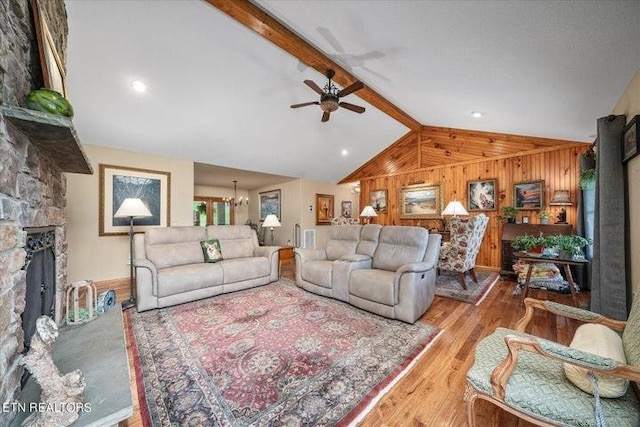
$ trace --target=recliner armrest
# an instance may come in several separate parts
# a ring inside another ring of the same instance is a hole
[[[327,260],[326,250],[322,249],[312,249],[296,248],[295,253],[296,257],[300,259],[301,263],[308,261],[312,261]]]
[[[157,286],[158,286],[157,271],[156,267],[150,260],[143,258],[134,259],[133,264],[136,269],[143,268],[149,270],[151,274],[152,281],[153,295],[157,295],[158,291]],[[136,285],[138,284],[136,281]]]

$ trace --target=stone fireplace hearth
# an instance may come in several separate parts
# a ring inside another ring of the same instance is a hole
[[[0,28],[0,48],[3,58],[0,68],[0,157],[2,161],[0,165],[0,373],[0,403],[13,403],[19,398],[23,369],[18,363],[24,348],[24,334],[21,317],[25,309],[27,245],[27,235],[30,228],[46,228],[54,236],[55,244],[49,249],[56,260],[51,261],[54,273],[55,321],[60,324],[63,317],[63,294],[67,279],[67,243],[65,230],[66,182],[65,172],[79,172],[66,165],[69,140],[74,146],[72,150],[79,151],[84,173],[92,173],[69,122],[33,116],[28,113],[16,118],[16,112],[20,115],[26,96],[31,89],[42,87],[42,77],[33,19],[29,0],[13,0],[8,2],[0,1],[0,15],[5,23]],[[41,3],[63,61],[66,56],[67,25],[64,0],[49,0]],[[0,425],[7,425],[16,414],[0,411]]]

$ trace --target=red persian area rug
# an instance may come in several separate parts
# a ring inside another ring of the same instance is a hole
[[[235,426],[309,425],[332,426],[357,422],[425,352],[441,331],[437,328],[420,322],[412,325],[374,315],[338,301],[312,294],[298,288],[290,281],[281,282],[172,307],[139,313],[127,312],[127,324],[134,355],[141,415],[144,425]]]

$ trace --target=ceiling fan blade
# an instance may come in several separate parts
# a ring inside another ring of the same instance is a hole
[[[329,121],[330,116],[330,112],[324,112],[322,116],[321,122],[325,122]]]
[[[314,82],[311,80],[304,80],[304,83],[320,95],[323,95],[324,93],[322,89]]]
[[[321,104],[317,101],[312,101],[314,102],[308,102],[291,105],[290,108],[297,108],[312,105],[317,105]]]
[[[338,97],[343,97],[363,88],[364,84],[359,81],[357,81],[338,92]]]
[[[322,27],[317,27],[317,29],[316,29],[325,39],[338,53],[345,53],[345,52],[340,43],[337,39],[331,32],[328,28]]]
[[[364,112],[365,112],[365,108],[363,107],[348,103],[344,102],[340,102],[339,104],[341,108],[342,107],[360,114]]]

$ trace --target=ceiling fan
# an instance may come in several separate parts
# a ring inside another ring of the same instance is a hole
[[[304,83],[321,96],[319,101],[314,101],[291,105],[291,108],[297,108],[312,105],[320,105],[321,109],[323,113],[321,121],[326,123],[330,117],[330,113],[335,111],[340,107],[342,107],[360,114],[366,111],[364,107],[359,106],[345,102],[340,102],[339,99],[354,92],[363,88],[364,84],[358,80],[342,90],[338,90],[331,80],[335,75],[334,70],[328,70],[326,74],[328,81],[322,90],[316,83],[311,80],[304,80]]]

